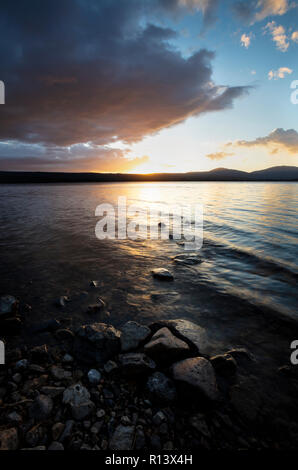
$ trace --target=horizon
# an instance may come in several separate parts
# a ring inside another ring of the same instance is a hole
[[[221,2],[209,0],[124,0],[120,3],[114,0],[63,1],[55,3],[45,0],[40,8],[33,0],[18,2],[18,11],[6,0],[1,5],[4,41],[0,53],[2,67],[0,79],[5,96],[0,108],[0,170],[23,171],[120,173],[146,174],[209,171],[219,166],[250,172],[274,166],[297,164],[298,146],[297,117],[298,72],[296,62],[298,47],[297,15],[298,5],[286,0],[240,2],[236,0]]]

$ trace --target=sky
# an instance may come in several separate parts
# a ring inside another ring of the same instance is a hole
[[[0,170],[117,172],[134,173],[199,171],[222,167],[251,171],[278,165],[298,165],[298,3],[294,0],[76,0],[2,0],[0,19],[0,79],[5,85],[5,104],[0,105]]]

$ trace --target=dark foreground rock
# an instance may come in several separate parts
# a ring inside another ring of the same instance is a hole
[[[142,342],[143,342],[150,336],[151,332],[150,328],[149,328],[134,321],[129,321],[122,327],[121,332],[122,332],[120,340],[121,342],[121,349],[124,353],[134,349],[137,349]]]
[[[74,350],[75,354],[79,360],[88,363],[97,363],[103,366],[105,362],[116,354],[117,354],[120,348],[120,331],[116,329],[111,325],[103,323],[93,323],[95,324],[81,326],[77,331],[74,343]]]

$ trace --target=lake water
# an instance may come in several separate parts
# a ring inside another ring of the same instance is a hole
[[[245,335],[245,317],[257,316],[264,312],[297,318],[298,293],[297,289],[298,267],[297,235],[298,231],[298,184],[294,183],[155,182],[151,183],[66,184],[32,185],[1,185],[0,193],[1,233],[0,237],[2,293],[16,295],[32,306],[32,321],[57,314],[55,299],[62,295],[69,295],[71,299],[62,315],[75,324],[85,319],[86,306],[98,296],[105,300],[111,323],[121,324],[129,318],[147,322],[162,318],[174,318],[181,317],[213,325],[215,337],[225,324],[236,325],[233,319],[238,318],[237,327],[233,326],[229,339]],[[135,204],[142,209],[155,207],[162,203],[186,205],[202,204],[204,213],[204,232],[203,247],[199,252],[202,262],[192,267],[175,263],[172,258],[186,251],[174,240],[98,240],[95,235],[95,227],[99,217],[94,216],[96,207],[103,202],[115,205],[119,196],[126,196],[128,204]],[[171,284],[152,279],[151,270],[156,267],[164,267],[173,272],[175,279]],[[99,287],[92,291],[89,280],[97,280]]]

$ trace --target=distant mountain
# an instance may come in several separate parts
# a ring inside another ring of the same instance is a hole
[[[72,173],[50,172],[32,172],[0,171],[0,184],[17,183],[55,183],[98,182],[153,181],[298,181],[298,167],[292,166],[278,166],[258,171],[248,172],[223,168],[217,168],[210,171],[179,173],[134,174],[96,173]]]

